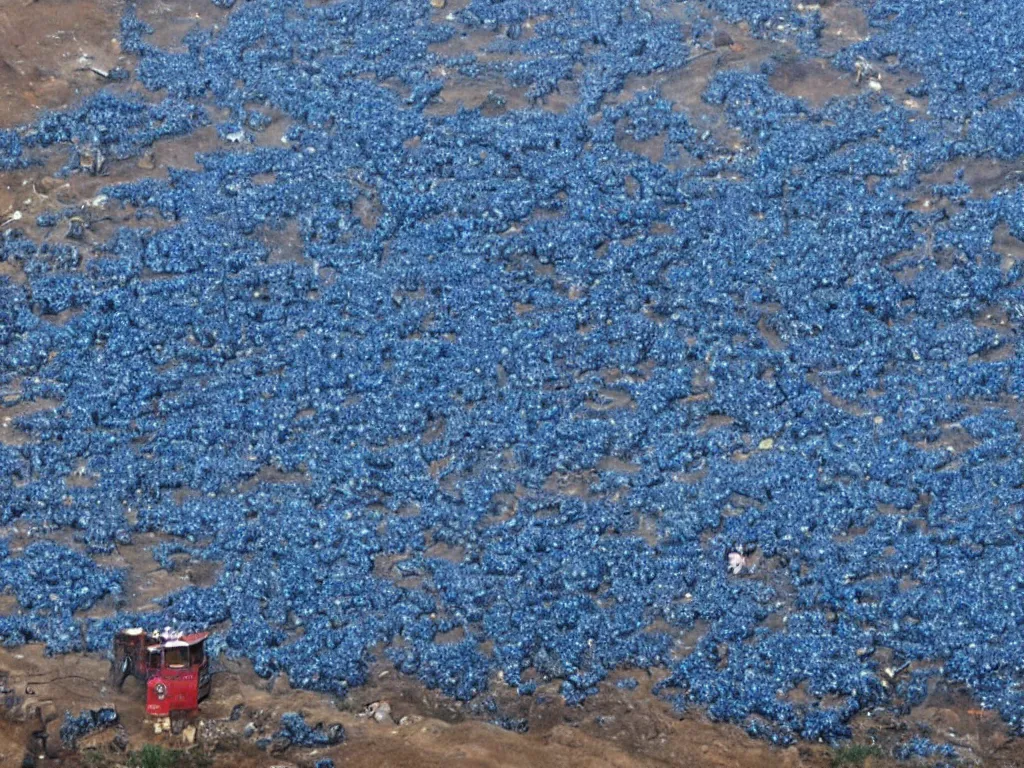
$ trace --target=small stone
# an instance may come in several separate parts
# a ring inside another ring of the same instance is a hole
[[[430,4],[433,8],[438,9],[443,9],[446,5],[446,0],[430,0]]]
[[[771,438],[765,438],[760,441],[758,445],[759,450],[771,450],[774,446],[774,440]]]
[[[387,722],[393,722],[390,704],[385,701],[381,701],[377,706],[372,715],[374,720],[380,723]]]
[[[285,752],[291,747],[293,743],[291,739],[284,735],[279,735],[269,740],[269,744],[261,748],[267,749],[272,754],[279,754]],[[266,740],[261,740],[256,743],[259,747],[261,741],[265,741]]]
[[[144,153],[137,162],[137,166],[141,169],[146,170],[151,170],[155,168],[155,160],[153,151],[149,151]]]
[[[714,33],[713,40],[714,47],[727,47],[734,44],[733,38],[726,32],[722,30],[719,30]]]
[[[185,743],[190,745],[195,744],[197,735],[197,728],[193,725],[188,725],[182,731],[182,736]]]

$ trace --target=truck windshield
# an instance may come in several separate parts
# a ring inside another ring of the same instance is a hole
[[[166,647],[164,655],[166,666],[170,668],[183,668],[189,666],[189,646],[182,645],[174,647]]]

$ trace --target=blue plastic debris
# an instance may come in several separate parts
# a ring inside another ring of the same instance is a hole
[[[96,731],[111,727],[118,723],[118,715],[115,709],[111,707],[104,707],[94,710],[82,710],[77,717],[72,716],[70,712],[65,712],[64,720],[60,730],[60,735],[63,745],[69,749],[73,749],[78,740]]]
[[[1022,315],[1024,189],[1011,169],[1024,157],[1018,60],[1021,22],[1011,3],[874,3],[868,39],[829,56],[839,68],[875,67],[884,89],[815,106],[773,88],[776,60],[721,67],[698,95],[674,90],[721,21],[748,21],[753,34],[820,56],[822,15],[787,4],[713,0],[711,22],[682,3],[474,1],[447,17],[420,0],[374,4],[256,0],[234,4],[219,28],[193,31],[172,50],[159,50],[133,7],[122,20],[121,43],[151,100],[108,92],[0,136],[0,170],[21,169],[64,151],[72,174],[98,149],[114,163],[208,125],[216,105],[218,148],[196,156],[196,166],[105,188],[106,206],[124,206],[136,219],[101,242],[64,207],[39,214],[40,235],[8,222],[0,238],[0,401],[19,440],[0,446],[0,522],[69,540],[36,542],[0,558],[0,585],[18,599],[19,611],[0,618],[3,643],[46,642],[51,651],[103,648],[124,623],[199,629],[231,622],[209,645],[303,688],[346,695],[382,657],[446,695],[475,702],[490,721],[485,692],[503,684],[526,696],[552,681],[566,704],[582,704],[613,671],[667,669],[655,692],[680,710],[694,705],[776,743],[846,737],[858,713],[915,707],[935,677],[959,683],[1021,733],[1024,632],[1022,447],[1015,414],[1024,376],[1014,340]],[[81,612],[120,590],[121,577],[93,560],[149,531],[167,538],[152,555],[168,571],[201,560],[217,564],[215,581],[163,597],[156,611],[84,619]],[[292,712],[277,735],[297,744],[332,737]],[[888,56],[917,77],[907,94],[890,93]],[[994,158],[1003,163],[994,179],[967,171]],[[479,106],[454,103],[467,86],[481,91]]]
[[[70,616],[76,611],[90,607],[107,594],[120,595],[123,573],[100,567],[89,557],[49,541],[39,541],[30,545],[19,555],[11,555],[7,542],[2,542],[3,557],[0,561],[0,590],[11,590],[23,610],[55,616]]]
[[[345,740],[345,732],[343,726],[339,724],[333,724],[325,727],[321,722],[313,727],[308,726],[301,713],[289,712],[281,716],[281,728],[274,735],[274,740],[281,740],[295,746],[312,747],[333,746]]]

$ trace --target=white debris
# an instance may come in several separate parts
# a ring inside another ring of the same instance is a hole
[[[737,575],[742,572],[743,569],[747,564],[746,558],[739,552],[730,552],[728,556],[728,569],[732,574]]]

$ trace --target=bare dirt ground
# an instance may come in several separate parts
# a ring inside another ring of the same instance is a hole
[[[530,716],[531,728],[525,735],[509,732],[467,714],[462,706],[426,690],[382,664],[373,671],[372,682],[343,701],[290,688],[284,678],[270,684],[256,676],[248,664],[221,660],[210,699],[182,733],[156,733],[145,719],[143,686],[130,679],[120,692],[106,685],[107,661],[94,655],[46,658],[38,645],[0,652],[0,682],[6,692],[0,729],[0,765],[20,766],[30,755],[31,765],[119,766],[147,742],[192,754],[198,764],[219,767],[278,766],[312,766],[319,758],[331,757],[338,766],[387,766],[396,768],[466,766],[483,768],[565,766],[630,768],[648,766],[823,768],[839,763],[845,754],[816,743],[780,749],[749,737],[736,727],[707,722],[699,713],[675,716],[666,704],[647,693],[653,679],[645,677],[637,691],[618,690],[610,680],[602,694],[580,708],[565,708],[553,688],[525,701],[513,695],[506,704]],[[965,694],[938,690],[907,720],[929,722],[937,733],[949,734],[978,757],[978,765],[1015,766],[1018,743],[1009,740],[995,715],[974,710]],[[349,736],[344,744],[321,750],[298,748],[261,750],[255,741],[273,735],[285,711],[302,711],[309,723],[342,724]],[[82,739],[73,751],[61,747],[59,733],[63,712],[114,706],[119,714],[119,725]],[[881,746],[897,738],[906,726],[889,719],[857,723],[859,744],[875,738]],[[880,767],[892,764],[875,754],[858,764]],[[385,701],[391,713],[371,715]]]
[[[144,716],[144,690],[131,679],[120,692],[107,685],[108,661],[97,655],[45,656],[40,645],[0,650],[0,766],[112,766],[128,764],[132,753],[150,742],[186,752],[189,764],[243,768],[247,766],[311,766],[325,756],[341,766],[443,767],[560,766],[600,767],[689,766],[816,768],[834,765],[890,765],[881,755],[908,732],[908,723],[926,723],[943,739],[956,744],[979,765],[1024,766],[1024,743],[1010,737],[996,714],[977,708],[965,691],[937,685],[925,703],[905,716],[862,717],[854,723],[857,745],[878,744],[878,752],[836,751],[823,744],[803,744],[783,749],[752,738],[735,726],[711,723],[697,710],[681,716],[649,692],[656,679],[641,671],[636,691],[617,688],[615,675],[583,707],[566,708],[552,682],[530,697],[519,697],[496,685],[501,713],[530,719],[530,730],[525,735],[506,731],[381,663],[372,671],[371,682],[342,700],[289,688],[286,678],[269,683],[256,676],[248,664],[217,659],[213,693],[191,725],[180,733],[156,733]],[[0,0],[0,128],[24,124],[40,110],[71,104],[106,84],[103,74],[123,61],[115,38],[122,0]],[[59,182],[48,167],[0,175],[0,220],[19,210],[27,224],[43,209],[90,200],[102,185],[146,175],[164,175],[168,166],[192,167],[194,153],[213,146],[216,140],[210,130],[159,144],[143,160],[112,164],[104,178],[81,175]],[[198,566],[169,573],[159,568],[148,550],[157,540],[141,537],[102,564],[131,570],[124,598],[129,608],[146,609],[155,599],[188,585],[208,582],[214,575]],[[276,754],[258,747],[256,740],[273,734],[286,711],[301,711],[309,723],[342,723],[349,736],[344,744],[320,751],[294,747]],[[141,0],[139,12],[159,30],[155,43],[167,45],[195,23],[216,25],[225,15],[206,0]],[[696,109],[707,109],[698,96],[715,67],[740,65],[747,57],[763,55],[770,44],[750,38],[744,25],[727,27],[736,43],[716,57],[702,59],[687,81],[667,85],[670,94]],[[773,85],[813,101],[855,88],[851,76],[796,62],[780,69]],[[82,739],[73,751],[62,746],[59,731],[65,713],[106,706],[116,707],[120,725]],[[864,19],[859,13],[836,3],[827,9],[838,21],[835,34],[857,36]],[[99,243],[130,214],[121,212],[118,219],[96,215],[85,240]],[[18,412],[0,405],[0,441],[14,442],[22,438],[9,425]],[[446,94],[449,104],[433,107],[440,112],[473,100],[469,90]],[[29,542],[28,532],[2,529],[14,553]],[[0,613],[16,609],[12,597],[0,595]],[[104,602],[87,613],[97,616],[116,608]],[[0,265],[0,274],[20,279],[7,265]]]

